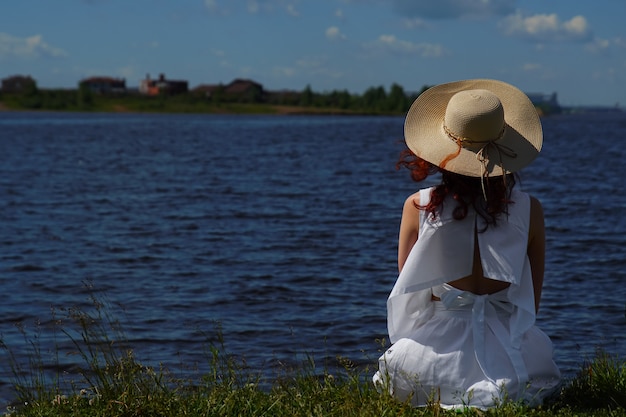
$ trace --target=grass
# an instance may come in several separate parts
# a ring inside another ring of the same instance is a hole
[[[577,408],[589,410],[597,408],[619,408],[626,409],[626,361],[602,351],[598,351],[593,359],[583,365],[576,376],[562,391],[559,400],[562,404],[568,404]]]
[[[338,358],[339,370],[317,369],[313,358],[306,358],[297,369],[283,369],[270,381],[246,367],[244,361],[226,353],[219,325],[214,336],[206,345],[207,371],[192,378],[177,377],[168,369],[156,369],[142,365],[128,345],[119,324],[109,314],[109,304],[93,296],[90,311],[73,308],[53,313],[53,340],[56,351],[52,356],[52,364],[46,363],[41,347],[41,327],[37,327],[33,336],[20,326],[29,358],[26,363],[20,363],[12,348],[1,343],[8,353],[16,401],[5,414],[13,416],[319,416],[437,416],[456,415],[517,417],[522,416],[626,416],[626,362],[616,357],[600,352],[591,360],[582,365],[578,375],[564,385],[560,393],[550,404],[533,409],[517,403],[506,403],[486,411],[469,409],[461,413],[443,410],[435,402],[428,407],[416,409],[376,390],[370,380],[373,370],[354,367],[349,359]],[[79,357],[82,367],[69,373],[60,351],[66,350]]]

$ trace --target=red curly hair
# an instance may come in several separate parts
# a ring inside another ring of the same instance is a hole
[[[465,219],[471,206],[485,221],[485,229],[491,225],[496,226],[500,216],[508,214],[508,205],[513,203],[510,199],[511,191],[516,183],[516,177],[513,173],[502,176],[483,178],[465,176],[447,171],[417,156],[408,148],[401,152],[400,157],[396,165],[396,169],[407,168],[410,172],[412,180],[418,182],[425,180],[428,176],[439,173],[441,174],[441,183],[433,188],[428,205],[415,205],[417,209],[423,210],[436,217],[439,208],[443,207],[444,201],[449,194],[456,203],[456,207],[453,210],[453,218],[459,220]]]

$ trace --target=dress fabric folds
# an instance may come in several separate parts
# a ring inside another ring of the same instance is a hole
[[[482,227],[480,217],[471,212],[464,220],[454,220],[450,214],[452,202],[444,202],[443,210],[435,218],[421,211],[419,235],[387,301],[389,335],[392,346],[379,358],[379,369],[372,379],[379,389],[388,391],[400,400],[410,400],[413,405],[420,406],[433,402],[447,408],[477,407],[483,409],[495,406],[505,400],[520,400],[530,405],[538,405],[558,388],[561,374],[553,360],[553,346],[548,336],[535,326],[534,296],[530,266],[526,252],[530,212],[530,198],[525,192],[513,191],[508,215],[498,225],[476,234]],[[479,295],[457,289],[446,283],[471,274],[475,239],[478,243],[484,275],[489,278],[511,284],[506,289],[493,294]],[[429,200],[431,188],[420,191],[421,205]],[[433,294],[442,301],[432,301]]]

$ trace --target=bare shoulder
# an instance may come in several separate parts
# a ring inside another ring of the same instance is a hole
[[[420,201],[420,191],[417,191],[406,198],[404,205],[404,209],[411,208],[411,207],[415,208],[421,204]]]
[[[420,191],[412,194],[407,197],[404,203],[402,214],[403,222],[409,222],[413,224],[419,223],[420,210],[419,207],[421,205],[420,196]]]
[[[419,191],[412,194],[406,198],[403,208],[399,234],[398,247],[398,266],[400,272],[412,248],[418,238],[420,222],[420,211],[418,207],[420,204],[420,196]]]
[[[416,234],[419,229],[420,219],[420,211],[419,207],[420,203],[420,196],[419,191],[412,194],[406,198],[403,208],[402,213],[401,228],[401,232],[410,232],[410,234]]]

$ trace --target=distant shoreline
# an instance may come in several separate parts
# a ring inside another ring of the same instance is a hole
[[[374,111],[351,109],[344,109],[328,107],[321,107],[267,104],[261,103],[225,103],[218,105],[205,104],[191,107],[172,103],[166,103],[161,107],[155,107],[151,108],[138,105],[132,106],[116,101],[90,108],[80,108],[76,107],[62,108],[46,107],[30,108],[26,106],[8,105],[0,100],[0,112],[66,112],[89,113],[172,114],[198,114],[251,115],[255,114],[262,115],[295,115],[344,116],[404,116],[407,112]],[[623,113],[624,109],[617,107],[590,106],[568,107],[561,107],[558,112],[550,112],[536,105],[537,111],[540,117],[548,117],[552,115],[562,113],[566,114],[577,113]]]
[[[98,113],[161,114],[199,114],[250,115],[254,114],[265,115],[330,115],[337,116],[341,115],[348,116],[400,116],[406,114],[403,112],[383,112],[363,111],[344,109],[313,107],[270,105],[247,105],[227,106],[196,109],[197,111],[190,110],[182,108],[177,110],[174,106],[163,109],[143,109],[129,108],[123,105],[114,105],[109,108],[82,109],[74,108],[65,109],[47,108],[10,107],[0,101],[0,112],[57,112]]]

